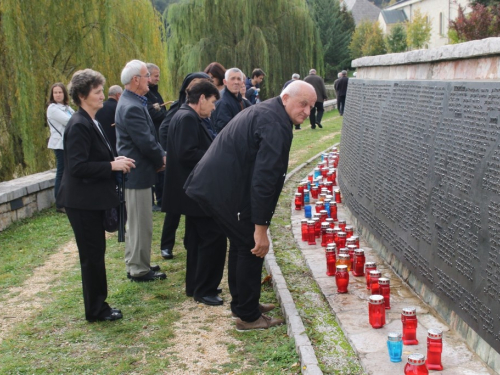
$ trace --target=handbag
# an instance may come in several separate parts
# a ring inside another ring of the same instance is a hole
[[[119,226],[119,206],[111,208],[105,210],[103,216],[103,225],[106,232],[112,233],[117,231]]]

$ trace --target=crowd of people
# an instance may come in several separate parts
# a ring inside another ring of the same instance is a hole
[[[116,187],[120,176],[126,176],[125,195],[127,218],[124,259],[127,276],[133,282],[164,280],[167,276],[158,265],[151,265],[151,248],[153,232],[153,211],[165,211],[160,250],[163,259],[172,259],[176,233],[181,216],[185,216],[184,246],[187,251],[185,293],[196,301],[210,306],[223,304],[220,287],[228,251],[228,281],[231,298],[230,306],[238,330],[264,329],[284,323],[266,315],[275,305],[260,302],[261,277],[264,258],[269,249],[268,229],[285,179],[293,133],[309,116],[312,128],[320,127],[326,93],[323,81],[314,70],[302,81],[297,73],[284,86],[279,96],[263,101],[258,93],[266,73],[261,69],[254,69],[248,78],[236,67],[225,69],[220,63],[212,62],[201,72],[192,72],[185,77],[176,101],[166,103],[158,91],[160,68],[154,64],[132,59],[121,72],[121,85],[109,86],[108,100],[104,101],[105,79],[100,73],[90,69],[76,71],[67,89],[60,83],[52,85],[47,117],[51,133],[49,145],[55,152],[57,163],[55,195],[57,210],[65,211],[74,232],[80,258],[85,314],[87,321],[111,321],[123,318],[122,311],[107,304],[107,283],[105,265],[105,239],[104,212],[119,205]],[[69,105],[69,96],[78,108],[75,114]]]

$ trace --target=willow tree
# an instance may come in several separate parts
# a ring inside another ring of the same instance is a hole
[[[127,61],[136,58],[154,62],[167,72],[163,23],[149,0],[36,0],[0,0],[0,63],[1,96],[0,115],[0,181],[48,169],[54,165],[53,155],[46,147],[49,130],[45,125],[45,114],[48,91],[52,83],[59,81],[67,83],[76,70],[90,68],[101,71],[107,79],[107,85],[119,84],[121,69]]]
[[[211,62],[218,61],[227,68],[237,66],[248,74],[256,67],[265,70],[266,76],[262,90],[262,97],[267,98],[278,94],[283,84],[295,72],[305,75],[311,67],[315,67],[321,73],[323,69],[323,53],[319,36],[304,0],[254,0],[250,1],[230,0],[187,0],[180,3],[170,5],[167,9],[166,16],[169,36],[167,40],[168,64],[174,90],[178,90],[184,76],[188,73],[201,70]]]

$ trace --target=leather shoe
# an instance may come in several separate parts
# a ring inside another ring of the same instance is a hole
[[[113,308],[111,307],[111,312],[121,313],[120,314],[123,312],[119,309],[115,308]]]
[[[92,319],[88,320],[89,322],[102,321],[113,321],[118,320],[123,318],[123,316],[121,312],[113,311],[113,309],[112,309],[109,315],[97,318],[98,319]]]
[[[213,306],[222,305],[223,303],[223,301],[220,297],[216,296],[212,296],[196,297],[195,295],[194,300],[201,303],[202,303],[206,305]]]
[[[162,280],[166,279],[166,275],[165,273],[157,272],[150,270],[148,273],[142,276],[136,277],[132,276],[131,275],[130,280],[134,282],[146,282],[158,280]]]
[[[316,127],[311,125],[311,129],[315,130],[316,128]]]
[[[150,266],[150,270],[156,272],[161,271],[161,269],[159,265],[153,265],[155,266]],[[131,279],[131,276],[129,272],[127,272],[127,278],[130,279]]]
[[[319,128],[323,128],[322,124],[318,122],[319,123],[316,123]]]
[[[161,212],[161,206],[157,205],[153,205],[152,207],[152,211],[155,212]]]
[[[216,291],[217,294],[221,294],[222,293],[222,289],[221,288],[217,288]]]
[[[161,249],[161,255],[163,258],[164,259],[172,259],[173,257],[172,249]]]

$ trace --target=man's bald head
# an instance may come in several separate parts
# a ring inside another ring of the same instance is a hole
[[[314,106],[317,99],[317,95],[313,86],[306,82],[297,80],[291,83],[284,89],[280,95],[285,109],[293,124],[298,125],[302,123],[309,116],[311,108]]]

